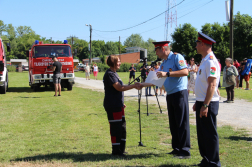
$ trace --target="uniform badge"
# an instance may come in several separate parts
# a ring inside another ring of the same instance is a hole
[[[171,70],[173,69],[169,68],[169,72],[173,71]]]
[[[184,66],[185,64],[184,65],[184,60],[180,60],[179,63],[180,66]]]
[[[213,56],[211,54],[210,59],[211,60],[213,60]]]
[[[201,68],[199,71],[199,75],[201,75]]]
[[[216,70],[216,68],[215,67],[211,67],[210,70],[210,72],[213,76],[215,74]]]

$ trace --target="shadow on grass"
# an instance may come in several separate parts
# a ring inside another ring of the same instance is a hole
[[[227,138],[225,139],[235,140],[236,141],[243,140],[252,142],[252,137],[248,137],[234,136],[230,136]]]
[[[8,92],[16,92],[20,93],[23,92],[30,93],[35,92],[35,91],[29,87],[9,87],[8,90]],[[54,88],[52,87],[40,87],[36,92],[43,92],[50,91],[54,91]],[[63,92],[63,89],[62,90]]]
[[[59,152],[61,153],[55,153],[40,155],[33,156],[21,158],[10,160],[11,162],[16,161],[23,161],[27,162],[32,161],[44,161],[59,160],[63,160],[70,159],[74,162],[84,162],[88,161],[95,162],[110,160],[116,160],[120,159],[125,160],[129,160],[138,158],[141,159],[145,158],[158,157],[162,155],[156,154],[143,154],[131,155],[127,155],[126,157],[114,156],[110,155],[112,154],[101,154],[87,153],[83,154],[82,152],[72,153],[73,152],[68,153],[64,152]],[[165,164],[161,165],[158,165],[164,167],[166,166],[179,167],[186,166],[184,165]]]

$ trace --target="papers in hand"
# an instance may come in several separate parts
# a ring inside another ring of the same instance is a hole
[[[162,87],[166,79],[166,77],[164,78],[158,78],[156,74],[156,72],[152,71],[150,71],[145,82],[146,83],[150,83],[155,85],[159,87]]]

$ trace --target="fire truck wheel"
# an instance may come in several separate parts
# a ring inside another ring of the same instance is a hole
[[[6,94],[7,85],[5,81],[3,86],[0,86],[0,94]]]
[[[72,84],[70,83],[68,83],[67,88],[67,90],[72,90]]]

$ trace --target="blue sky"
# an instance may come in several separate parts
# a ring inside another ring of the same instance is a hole
[[[107,31],[111,31],[123,29],[139,24],[163,12],[167,9],[167,0],[89,0],[5,0],[0,0],[1,13],[0,18],[6,25],[11,23],[14,27],[23,26],[30,26],[35,32],[43,37],[50,38],[51,36],[53,40],[63,40],[72,35],[85,40],[89,41],[89,27],[85,26],[85,24],[91,24],[93,28],[92,40],[117,41],[121,35],[121,43],[132,34],[140,33],[144,40],[151,38],[157,41],[161,41],[165,40],[165,13],[156,18],[144,24],[128,30],[116,32],[100,32],[96,30]],[[182,2],[177,8],[177,26],[182,25],[185,23],[189,23],[199,31],[204,24],[217,22],[221,24],[226,23],[225,0],[173,0],[178,4]],[[252,0],[234,0],[234,15],[238,12],[252,16],[252,12],[251,8],[252,4]],[[176,25],[173,24],[172,27],[173,31]],[[169,29],[171,30],[170,24]]]

